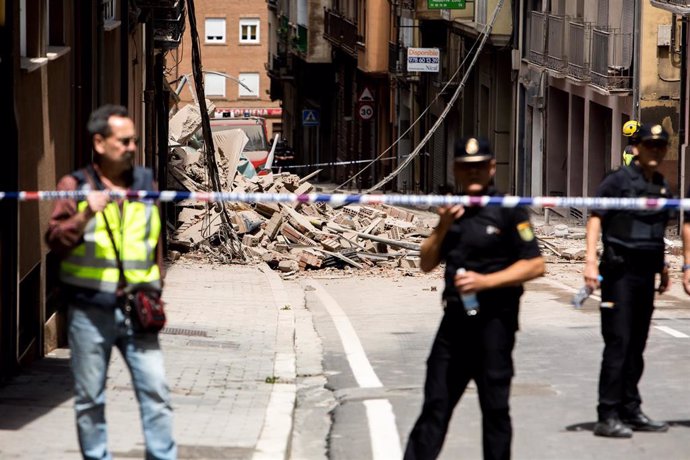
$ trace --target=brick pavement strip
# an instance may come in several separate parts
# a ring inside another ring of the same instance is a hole
[[[169,322],[160,337],[165,356],[168,381],[171,387],[175,412],[175,435],[180,448],[180,458],[230,459],[251,458],[261,437],[266,453],[286,445],[291,425],[291,410],[294,406],[294,314],[282,304],[280,278],[269,270],[265,273],[255,266],[222,266],[178,262],[168,269],[164,297],[167,303]],[[60,349],[33,365],[0,390],[0,458],[35,458],[70,459],[79,458],[72,408],[72,379],[68,368],[69,350]],[[111,361],[107,386],[107,417],[109,425],[109,443],[116,458],[142,458],[143,442],[135,397],[131,387],[129,374],[119,354],[115,352]],[[285,433],[285,439],[266,439],[262,434],[267,412],[281,415],[273,418],[272,430]],[[266,383],[276,376],[278,385]]]

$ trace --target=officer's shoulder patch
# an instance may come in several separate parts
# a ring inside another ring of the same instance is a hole
[[[534,233],[532,229],[531,225],[529,221],[526,221],[518,223],[517,228],[519,234],[522,240],[528,242],[534,240]]]

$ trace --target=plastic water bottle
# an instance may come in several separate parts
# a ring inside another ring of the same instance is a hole
[[[479,311],[479,304],[475,293],[469,293],[467,294],[461,294],[461,296],[465,311],[468,316],[475,316]],[[467,271],[463,268],[458,268],[455,274],[463,274]]]
[[[571,303],[576,308],[581,308],[585,300],[592,294],[593,290],[589,285],[584,285],[573,297]],[[597,279],[600,283],[603,279],[603,278],[600,274]]]

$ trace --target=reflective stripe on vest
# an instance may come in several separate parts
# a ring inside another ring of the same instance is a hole
[[[160,289],[160,272],[157,264],[155,251],[160,233],[161,225],[157,206],[152,202],[137,201],[133,202],[124,201],[121,218],[118,203],[109,203],[102,213],[97,213],[86,225],[82,243],[73,249],[68,257],[61,262],[60,281],[73,286],[108,292],[116,292],[120,276],[114,248],[106,228],[103,213],[106,214],[123,266],[128,285],[132,287],[150,286]],[[78,211],[83,211],[88,205],[86,201],[78,202]]]

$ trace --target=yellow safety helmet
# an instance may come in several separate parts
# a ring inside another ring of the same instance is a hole
[[[639,131],[640,127],[641,126],[639,122],[634,120],[631,120],[626,122],[623,126],[622,130],[622,134],[627,137],[632,137]]]

